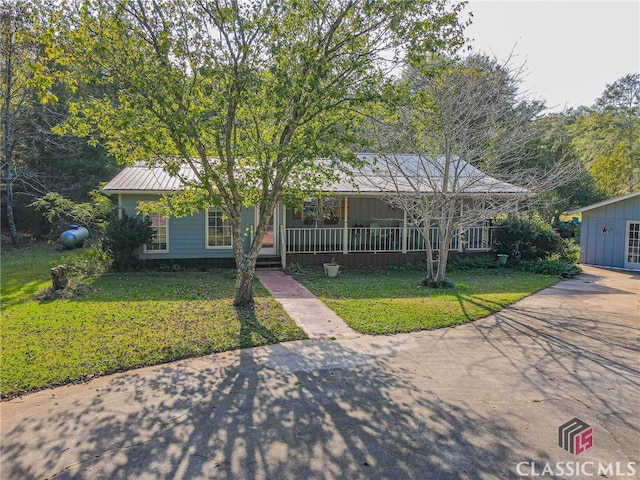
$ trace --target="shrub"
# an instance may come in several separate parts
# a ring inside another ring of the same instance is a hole
[[[108,252],[95,246],[93,246],[84,250],[80,255],[70,256],[66,259],[65,264],[69,275],[74,276],[80,276],[97,275],[107,271],[111,268],[113,261]]]
[[[480,254],[476,255],[464,255],[454,258],[448,263],[448,271],[459,271],[481,269],[494,269],[498,267],[495,255],[491,254]]]
[[[495,232],[495,240],[497,253],[508,254],[511,262],[525,261],[550,258],[555,255],[570,260],[575,257],[571,241],[562,238],[556,234],[550,225],[544,223],[538,218],[508,217],[497,224]]]
[[[84,225],[94,237],[101,237],[111,220],[115,215],[115,209],[109,196],[99,188],[88,193],[92,200],[88,202],[75,202],[55,192],[50,192],[33,202],[29,205],[42,213],[43,217],[50,223],[51,227],[49,234],[50,240],[57,240],[58,236],[72,224]]]
[[[546,259],[538,259],[538,260],[522,262],[517,268],[520,270],[547,275],[557,275],[564,278],[572,277],[582,272],[579,266],[576,265],[570,261],[560,258],[548,258]]]
[[[298,262],[291,262],[288,267],[288,272],[292,274],[308,274],[310,270],[303,265]]]
[[[98,291],[95,287],[78,281],[70,281],[68,286],[65,289],[55,290],[51,287],[48,287],[36,293],[33,297],[37,302],[47,302],[62,299],[70,299],[86,297]]]
[[[106,230],[102,245],[104,251],[108,253],[113,260],[113,268],[117,270],[129,270],[137,266],[137,249],[153,238],[154,233],[149,219],[143,219],[136,217],[130,217],[124,214],[121,218],[110,222]]]
[[[447,279],[443,280],[436,280],[432,278],[425,277],[421,282],[422,285],[429,288],[437,289],[441,289],[454,288],[455,284]]]

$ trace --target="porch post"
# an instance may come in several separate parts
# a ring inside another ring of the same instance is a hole
[[[282,268],[286,270],[286,252],[287,248],[286,235],[286,204],[282,201],[282,213],[280,231],[280,238],[281,258]]]
[[[403,220],[402,241],[402,253],[407,253],[407,241],[408,243],[407,235],[408,231],[407,224],[407,214],[406,210],[403,209]]]
[[[463,237],[464,233],[463,232],[465,231],[463,226],[461,222],[461,225],[458,230],[458,252],[462,252],[463,250]],[[463,218],[464,212],[464,206],[463,208],[464,200],[464,196],[461,201],[460,212],[461,219]]]
[[[286,206],[283,201],[282,204],[282,227],[283,225],[286,229]]]
[[[281,225],[280,229],[281,237],[281,243],[280,241],[281,247],[281,264],[283,269],[286,269],[287,266],[286,261],[286,242],[285,238],[286,234],[286,229],[284,225]]]
[[[343,237],[343,254],[348,254],[348,198],[346,195],[344,198],[344,216]]]

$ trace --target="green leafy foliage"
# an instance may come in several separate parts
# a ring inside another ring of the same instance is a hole
[[[575,177],[551,190],[540,195],[530,202],[534,211],[550,224],[557,224],[560,220],[562,213],[572,209],[598,202],[606,198],[606,194],[597,183],[586,164],[583,164],[580,156],[573,142],[574,138],[572,130],[577,117],[577,113],[571,112],[551,114],[536,118],[534,127],[538,133],[535,140],[529,147],[535,151],[535,162],[545,168],[550,168],[559,161],[568,161],[573,163],[578,171]]]
[[[556,275],[563,278],[569,278],[577,275],[582,272],[581,268],[577,265],[569,260],[562,258],[547,258],[530,261],[522,262],[516,267],[520,270],[546,275]]]
[[[433,279],[433,278],[426,277],[422,279],[421,284],[426,287],[436,289],[447,289],[456,287],[454,283],[448,279],[440,280]]]
[[[550,225],[543,222],[537,217],[530,218],[511,216],[497,222],[494,234],[497,253],[509,255],[509,262],[514,262],[549,258],[553,256],[564,258],[572,256],[575,249],[571,241],[563,238],[554,231]]]
[[[481,269],[488,270],[498,268],[498,263],[494,254],[474,254],[472,255],[461,255],[451,260],[449,267],[449,271],[464,271]]]
[[[113,260],[113,268],[122,271],[130,270],[136,267],[138,262],[137,257],[138,249],[144,244],[152,240],[154,233],[149,218],[130,217],[124,214],[119,219],[113,220],[109,223],[102,241],[102,247]]]
[[[71,256],[64,262],[69,276],[88,276],[101,274],[110,270],[113,262],[109,252],[100,247],[92,246],[82,250],[80,254]]]
[[[321,183],[337,179],[357,158],[344,146],[353,143],[355,128],[362,119],[362,111],[381,99],[381,94],[392,82],[387,73],[407,61],[418,62],[437,50],[455,48],[462,43],[462,28],[457,17],[463,3],[440,0],[373,0],[365,2],[301,1],[258,2],[161,0],[156,2],[83,0],[71,2],[63,17],[72,27],[65,30],[65,65],[76,81],[113,87],[102,91],[78,89],[89,94],[70,104],[71,119],[57,131],[90,137],[92,143],[103,142],[108,152],[124,164],[139,161],[162,168],[173,176],[190,169],[192,175],[179,175],[184,189],[166,201],[174,214],[185,214],[202,205],[219,206],[233,227],[233,248],[239,273],[237,305],[251,305],[253,270],[266,226],[280,196],[293,200],[316,190]],[[258,205],[260,214],[248,252],[243,245],[242,207]]]
[[[105,232],[109,223],[115,216],[115,209],[110,197],[99,189],[94,189],[89,194],[91,202],[76,202],[55,192],[50,192],[31,203],[32,207],[41,212],[43,216],[51,225],[50,234],[50,239],[57,240],[58,236],[72,224],[76,224],[87,228],[94,237],[101,237]]]
[[[578,110],[576,118],[570,129],[572,136],[572,144],[582,161],[588,168],[600,189],[606,192],[609,197],[629,193],[640,188],[640,73],[626,75],[607,86],[603,94],[592,107]]]

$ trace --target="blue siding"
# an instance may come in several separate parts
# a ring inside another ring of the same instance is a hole
[[[205,212],[201,211],[194,215],[180,218],[172,217],[168,218],[169,252],[150,252],[144,253],[141,248],[139,254],[139,259],[176,259],[213,258],[233,258],[233,248],[206,249],[206,219]],[[159,195],[122,195],[121,197],[121,204],[125,213],[129,215],[136,215],[137,204],[141,201],[158,201]],[[254,208],[244,208],[243,215],[243,224],[250,228],[254,222]],[[248,236],[245,242],[245,249],[248,249],[250,240]]]
[[[640,221],[640,197],[636,197],[584,212],[582,217],[581,240],[582,251],[580,261],[586,264],[623,268],[626,249],[625,241],[627,224],[628,220]],[[608,235],[601,233],[603,226],[610,230]]]

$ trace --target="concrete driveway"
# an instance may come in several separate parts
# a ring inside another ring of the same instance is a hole
[[[585,267],[585,274],[533,295],[494,316],[455,328],[385,337],[364,337],[334,341],[301,341],[204,357],[97,379],[86,384],[47,390],[1,404],[2,451],[1,478],[179,478],[305,479],[360,478],[480,479],[537,476],[586,479],[601,466],[607,478],[637,478],[640,470],[640,309],[640,275]],[[576,456],[558,446],[558,427],[576,417],[593,428],[593,447]]]

